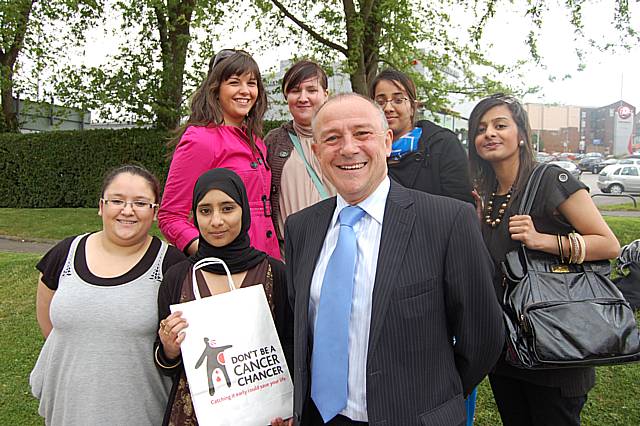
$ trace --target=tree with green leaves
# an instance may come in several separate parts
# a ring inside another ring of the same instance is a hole
[[[307,0],[254,0],[257,12],[253,19],[263,28],[265,39],[276,43],[287,40],[298,40],[299,50],[318,58],[323,58],[325,63],[338,60],[343,61],[354,91],[365,95],[380,65],[394,67],[413,75],[427,110],[437,111],[447,104],[448,94],[457,93],[470,97],[481,96],[490,92],[515,90],[504,86],[500,74],[507,73],[518,76],[519,62],[508,67],[488,61],[480,47],[485,25],[497,24],[491,20],[502,6],[513,5],[513,0],[491,0],[468,2],[464,0],[443,0],[439,2],[402,0],[323,1]],[[544,19],[544,14],[559,6],[555,3],[531,0],[522,0],[522,11],[534,25],[527,39],[532,60],[541,61],[536,44]],[[631,24],[628,0],[615,1],[615,27],[629,43],[629,37],[637,43],[638,35]],[[573,25],[577,37],[581,36],[583,28],[582,15],[583,1],[565,0],[564,7],[569,13],[569,25]],[[471,16],[467,27],[457,22],[452,16]],[[520,94],[536,89],[520,87]],[[596,46],[599,42],[589,39],[589,44]],[[275,33],[274,27],[282,30]]]
[[[503,72],[506,68],[490,62],[470,43],[464,43],[457,39],[451,30],[457,28],[445,5],[450,1],[439,3],[405,0],[366,0],[358,2],[347,0],[341,2],[301,0],[255,0],[260,14],[266,15],[267,21],[262,23],[263,28],[284,28],[283,33],[293,33],[301,43],[301,50],[309,51],[313,56],[333,61],[344,59],[345,71],[349,74],[352,90],[358,93],[367,94],[369,84],[378,72],[381,64],[405,71],[412,75],[420,89],[422,99],[429,109],[438,110],[447,103],[447,95],[453,91],[470,95],[498,89],[501,85],[494,79],[478,76],[472,67],[476,65],[482,65],[496,72]],[[419,44],[429,46],[429,49],[418,49]],[[454,79],[450,78],[451,73],[458,76]],[[272,40],[273,34],[269,33],[267,37]],[[429,78],[424,78],[423,68]]]
[[[185,86],[192,88],[200,82],[203,70],[212,53],[212,41],[216,38],[215,27],[223,15],[221,8],[225,1],[199,0],[134,0],[127,2],[112,2],[112,11],[121,24],[114,31],[122,41],[117,52],[104,67],[69,67],[56,83],[56,92],[58,97],[68,103],[101,110],[101,118],[142,123],[154,123],[158,128],[175,129],[186,110]],[[69,84],[68,75],[76,76]]]
[[[0,84],[2,111],[2,120],[0,120],[0,130],[9,131],[17,131],[19,125],[14,105],[15,86],[24,93],[37,95],[38,87],[37,76],[43,69],[56,63],[67,45],[81,39],[84,31],[101,13],[101,0],[51,0],[47,1],[25,0],[2,0],[0,4]],[[31,76],[35,76],[35,81],[26,77],[16,83],[15,77],[21,56],[32,60],[33,66]],[[55,23],[59,24],[57,30],[52,27]]]

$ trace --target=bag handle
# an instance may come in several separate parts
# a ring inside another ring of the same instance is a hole
[[[528,215],[530,212],[532,207],[539,188],[539,186],[545,171],[549,166],[548,164],[539,164],[532,172],[529,178],[523,194],[518,213],[520,215]]]
[[[525,187],[519,208],[518,215],[528,215],[530,212],[537,194],[541,180],[549,164],[538,164],[531,173]],[[520,247],[520,251],[524,259],[527,271],[531,266],[531,264],[527,252],[526,247],[522,241]]]
[[[217,264],[221,264],[226,271],[227,279],[228,284],[230,291],[236,290],[236,287],[232,279],[231,274],[225,262],[219,258],[211,257],[207,257],[209,258],[204,258],[195,263],[192,269],[192,286],[195,299],[196,300],[202,299],[198,288],[195,271],[204,267]]]
[[[289,136],[298,154],[303,160],[305,164],[307,172],[313,183],[320,195],[322,200],[327,199],[329,196],[326,189],[320,180],[316,172],[309,163],[302,148],[301,144],[298,137],[295,133],[289,132]]]

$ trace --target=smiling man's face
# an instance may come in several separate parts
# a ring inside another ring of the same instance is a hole
[[[362,201],[372,194],[387,175],[387,167],[386,160],[391,151],[392,131],[383,125],[384,118],[379,109],[367,100],[354,95],[335,98],[328,101],[318,113],[313,123],[315,143],[311,146],[320,163],[323,173],[335,187],[337,191],[349,204],[354,205]]]

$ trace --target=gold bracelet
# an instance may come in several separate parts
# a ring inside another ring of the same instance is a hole
[[[567,235],[569,242],[570,251],[569,262],[567,263],[575,263],[575,260],[578,254],[577,252],[578,248],[576,245],[576,242],[572,232]]]
[[[586,255],[586,243],[582,235],[577,233],[575,234],[580,246],[580,255],[576,263],[579,264],[583,263],[585,259]]]
[[[571,232],[567,234],[568,242],[569,240],[570,250],[569,263],[574,263],[577,254],[576,250],[577,250],[574,237],[573,236],[572,232]]]
[[[559,254],[561,264],[562,263],[564,263],[563,259],[562,244],[561,239],[561,235],[559,234],[557,234],[557,242]]]
[[[154,354],[155,360],[158,366],[159,366],[164,369],[172,369],[176,367],[181,364],[182,360],[180,357],[177,362],[173,365],[169,366],[167,366],[161,363],[159,359],[158,353],[160,346],[161,345],[157,345]]]

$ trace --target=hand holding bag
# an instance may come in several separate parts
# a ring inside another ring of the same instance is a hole
[[[608,260],[578,264],[564,264],[557,256],[529,249],[522,244],[519,248],[508,252],[502,266],[505,288],[503,304],[504,318],[507,330],[507,346],[506,361],[513,366],[526,369],[537,369],[592,366],[623,363],[638,360],[640,356],[640,336],[632,309],[617,288],[607,277],[610,268]],[[547,165],[540,165],[532,172],[524,192],[518,215],[528,215]]]
[[[185,331],[185,338],[181,345],[181,353],[196,416],[200,425],[264,426],[277,417],[288,418],[292,416],[293,388],[288,368],[262,285],[236,289],[226,264],[218,258],[206,258],[199,261],[193,266],[192,279],[195,300],[170,306],[172,312],[181,311],[189,326]],[[196,270],[211,264],[222,264],[226,272],[230,291],[201,299],[195,275]]]

